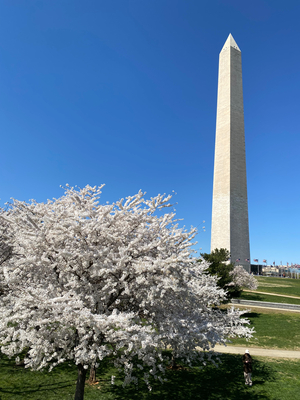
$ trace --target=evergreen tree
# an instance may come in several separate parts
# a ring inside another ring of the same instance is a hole
[[[202,258],[197,261],[201,262],[205,261],[210,264],[206,271],[211,275],[219,277],[217,283],[218,287],[226,290],[228,301],[233,297],[239,297],[242,291],[242,287],[236,286],[233,282],[233,277],[232,273],[234,269],[234,264],[230,262],[230,253],[226,248],[214,249],[211,253],[201,253]]]

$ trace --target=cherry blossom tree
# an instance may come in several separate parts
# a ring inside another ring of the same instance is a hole
[[[230,272],[230,276],[232,277],[232,282],[227,286],[235,286],[238,290],[242,290],[242,288],[247,288],[251,290],[256,290],[258,285],[257,280],[253,275],[248,273],[243,267],[244,266],[235,266],[233,270],[233,271]]]
[[[14,201],[8,213],[1,212],[0,219],[8,225],[14,255],[3,262],[0,267],[3,281],[7,289],[0,297],[0,341],[1,351],[9,356],[16,356],[26,348],[25,366],[37,370],[47,368],[51,369],[60,363],[73,361],[78,366],[78,373],[75,400],[83,399],[87,367],[98,366],[105,357],[111,357],[118,368],[123,368],[125,375],[124,384],[138,383],[134,373],[134,367],[144,370],[144,380],[149,385],[152,378],[163,381],[164,364],[162,349],[170,348],[174,358],[180,357],[190,364],[196,359],[200,360],[205,356],[198,349],[209,350],[217,343],[226,343],[227,337],[240,336],[251,337],[252,331],[246,325],[245,319],[240,319],[241,311],[230,308],[226,313],[215,308],[226,298],[226,291],[217,287],[217,278],[205,273],[208,263],[195,263],[191,247],[196,229],[187,230],[179,228],[174,212],[160,213],[168,206],[171,196],[159,195],[147,201],[142,192],[112,204],[102,205],[98,202],[103,185],[97,188],[88,186],[82,189],[67,186],[63,197],[45,203]]]

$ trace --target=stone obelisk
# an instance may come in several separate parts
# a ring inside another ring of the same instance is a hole
[[[231,261],[237,265],[242,265],[250,273],[250,257],[248,211],[246,169],[244,123],[243,95],[242,80],[241,51],[230,33],[219,55],[219,70],[215,150],[214,169],[213,196],[211,241],[211,251],[217,248],[226,248],[231,253]]]

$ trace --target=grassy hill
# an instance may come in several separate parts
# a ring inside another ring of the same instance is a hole
[[[280,310],[258,308],[246,306],[246,308],[251,308],[251,312],[245,315],[250,321],[256,332],[253,338],[248,341],[244,339],[232,339],[232,345],[240,345],[248,347],[252,347],[275,348],[291,350],[300,350],[300,313]],[[285,278],[261,277],[257,277],[258,281],[258,287],[256,292],[243,291],[241,295],[240,299],[295,304],[300,304],[300,284],[300,280]],[[299,299],[288,297],[284,296],[299,296]],[[269,294],[256,293],[258,292],[264,292]],[[241,308],[245,307],[237,306]]]
[[[300,305],[300,298],[298,299],[273,295],[271,295],[254,292],[243,291],[240,297],[241,299],[248,300],[261,301],[270,302],[283,303],[292,304],[296,304]]]
[[[255,331],[254,337],[248,341],[242,338],[232,339],[232,345],[240,345],[248,347],[254,347],[271,348],[291,350],[300,350],[300,313],[256,308],[251,307],[251,312],[242,316],[250,320],[251,324],[250,326],[254,327]]]
[[[281,278],[265,277],[257,277],[258,282],[258,286],[257,291],[284,295],[297,296],[300,298],[300,279]]]

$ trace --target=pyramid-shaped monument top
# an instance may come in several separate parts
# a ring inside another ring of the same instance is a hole
[[[232,47],[238,50],[239,51],[241,51],[238,46],[233,37],[230,33],[222,49],[223,50],[229,47]]]

